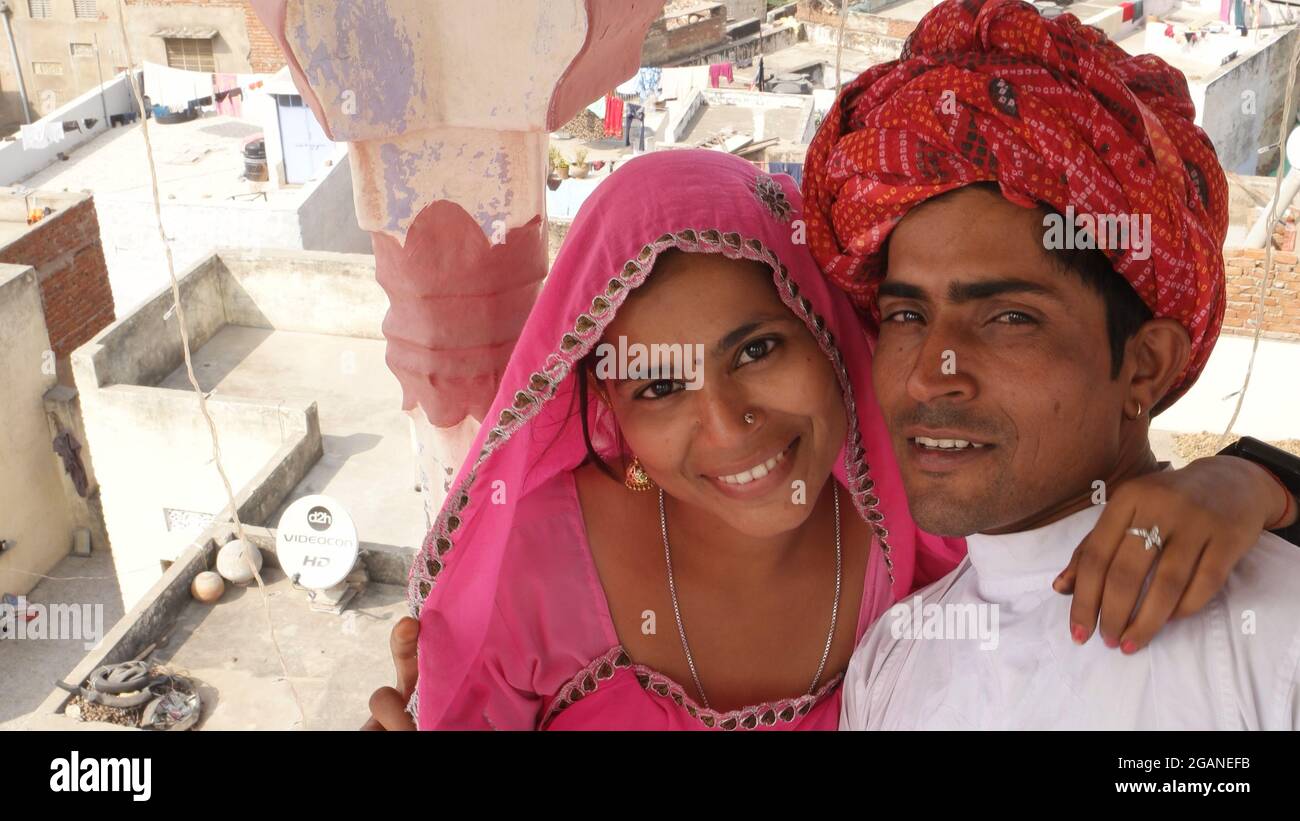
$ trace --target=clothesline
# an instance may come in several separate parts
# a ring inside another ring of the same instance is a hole
[[[16,139],[21,140],[24,150],[42,150],[64,141],[67,133],[88,131],[101,120],[97,117],[46,122],[39,122],[21,126]],[[257,80],[242,85],[238,85],[188,100],[182,110],[221,104],[229,99],[237,98],[243,99],[245,91],[254,91],[264,86],[266,80]],[[176,109],[156,103],[152,109],[156,115],[160,109],[164,112],[172,112]],[[136,116],[132,113],[129,120],[126,115],[112,115],[111,120],[121,118],[128,122]]]
[[[265,81],[260,80],[251,83],[246,86],[239,86],[214,92],[213,94],[196,97],[187,101],[184,107],[179,109],[161,104],[154,104],[153,109],[163,109],[169,112],[175,113],[179,111],[221,104],[229,98],[238,97],[242,99],[245,90],[255,90],[263,86]]]
[[[19,130],[18,139],[22,142],[24,150],[39,150],[64,141],[66,133],[74,131],[80,132],[91,129],[99,120],[98,118],[88,118],[81,120],[72,120],[34,123],[21,126]]]

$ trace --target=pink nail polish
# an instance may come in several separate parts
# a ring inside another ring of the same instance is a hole
[[[1087,637],[1085,629],[1081,625],[1075,624],[1071,626],[1071,633],[1073,640],[1076,644],[1081,644],[1085,643]]]
[[[1113,649],[1119,646],[1118,640],[1103,636],[1103,641],[1106,647]]]
[[[1122,643],[1121,649],[1124,654],[1134,654],[1137,650],[1137,645],[1131,640],[1127,640]]]

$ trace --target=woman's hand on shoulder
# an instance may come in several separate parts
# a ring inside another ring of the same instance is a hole
[[[1069,628],[1075,643],[1085,643],[1099,626],[1103,642],[1131,654],[1145,647],[1169,620],[1199,612],[1223,587],[1237,562],[1257,543],[1266,526],[1277,519],[1285,502],[1275,481],[1260,467],[1237,457],[1217,456],[1197,460],[1178,470],[1157,471],[1106,489],[1109,497],[1098,523],[1075,551],[1071,561],[1052,586],[1060,594],[1073,594]],[[1132,528],[1150,529],[1158,527],[1163,547],[1147,549],[1145,539],[1127,532]]]

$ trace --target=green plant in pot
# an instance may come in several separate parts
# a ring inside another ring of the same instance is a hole
[[[585,148],[578,148],[575,153],[575,162],[570,166],[569,175],[575,178],[584,178],[588,176],[590,167],[587,162],[588,152]]]
[[[550,190],[556,190],[559,186],[561,181],[567,173],[567,165],[563,170],[561,167],[564,163],[563,157],[558,149],[552,146],[548,152],[548,162],[547,185]]]

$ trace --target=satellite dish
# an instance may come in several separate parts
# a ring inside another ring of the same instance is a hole
[[[277,531],[277,553],[282,568],[288,576],[297,578],[298,585],[316,590],[327,590],[341,584],[353,569],[358,555],[358,540],[355,526],[350,516],[338,501],[329,496],[314,494],[297,499],[286,510],[280,520]]]
[[[1292,169],[1300,168],[1300,127],[1296,127],[1291,133],[1286,144],[1286,157]]]

